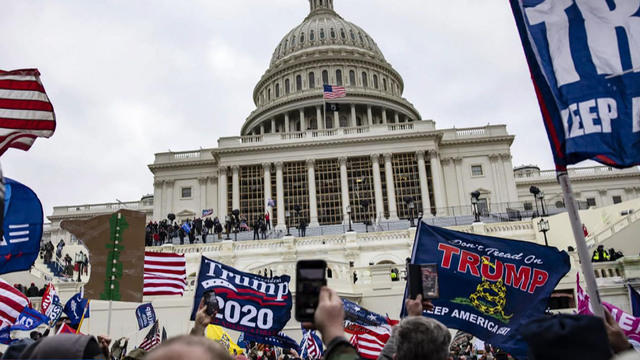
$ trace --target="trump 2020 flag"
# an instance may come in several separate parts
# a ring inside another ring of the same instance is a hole
[[[84,318],[90,318],[90,310],[89,306],[88,299],[83,298],[82,292],[76,294],[68,300],[64,307],[64,312],[69,318],[71,322],[71,325],[75,325],[79,324],[81,320],[83,315],[83,310],[85,313]]]
[[[156,320],[156,315],[152,303],[147,303],[141,305],[137,307],[135,312],[138,323],[139,329],[140,330],[154,324]]]
[[[415,264],[437,264],[440,297],[432,301],[435,310],[425,314],[449,327],[470,333],[482,340],[506,351],[517,358],[526,358],[528,349],[518,332],[520,327],[535,318],[543,315],[550,295],[559,281],[570,269],[569,257],[564,251],[528,242],[464,233],[427,225],[421,221],[416,234],[411,261]]]
[[[269,278],[241,271],[202,256],[193,307],[190,320],[195,320],[195,315],[202,297],[207,290],[214,290],[218,301],[219,310],[214,319],[213,323],[234,330],[265,336],[277,335],[287,323],[291,316],[292,300],[289,288],[290,277],[286,275]]]
[[[39,253],[43,227],[43,212],[41,203],[36,194],[28,187],[12,179],[5,178],[5,190],[3,236],[0,240],[0,274],[30,269]]]
[[[511,5],[531,72],[533,81],[557,167],[561,170],[567,165],[590,159],[615,167],[627,167],[640,164],[640,35],[639,0],[510,0]]]

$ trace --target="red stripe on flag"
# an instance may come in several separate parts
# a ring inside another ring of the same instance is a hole
[[[0,77],[0,89],[4,89],[20,91],[37,91],[45,93],[45,90],[41,83],[34,80],[2,80]]]
[[[151,252],[145,251],[145,256],[160,257],[169,257],[180,258],[184,259],[184,255],[179,254],[175,253],[169,253]]]
[[[54,131],[56,127],[55,121],[49,120],[26,120],[22,119],[6,118],[0,117],[0,128],[14,129],[21,130],[27,129],[30,130],[47,130]]]
[[[6,109],[17,110],[23,110],[46,111],[54,111],[51,103],[43,101],[35,100],[26,100],[6,99],[0,98],[0,108]]]
[[[144,267],[144,278],[143,295],[168,295],[183,294],[186,287],[186,259],[184,255],[172,253],[165,253],[145,252]],[[181,267],[181,270],[173,270],[172,267]],[[170,291],[168,288],[176,289],[176,291]],[[165,262],[159,259],[165,259],[170,260]],[[154,280],[152,283],[150,280]]]

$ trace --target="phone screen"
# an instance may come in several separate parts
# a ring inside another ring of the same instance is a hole
[[[207,315],[212,316],[218,311],[219,311],[219,307],[215,292],[214,290],[208,290],[203,294],[204,302],[206,306],[206,311]]]
[[[297,262],[296,281],[296,297],[295,316],[297,321],[304,322],[313,322],[315,311],[318,305],[318,297],[321,288],[326,285],[326,262],[322,260],[306,260]]]

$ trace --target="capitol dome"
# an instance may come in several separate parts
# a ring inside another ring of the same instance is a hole
[[[275,48],[268,68],[255,87],[253,97],[256,108],[247,118],[241,130],[243,136],[270,133],[303,133],[310,130],[327,130],[341,128],[355,128],[383,124],[408,122],[421,120],[420,115],[413,105],[403,98],[404,83],[402,78],[385,59],[376,42],[361,28],[343,19],[334,9],[333,0],[309,0],[310,12],[303,22],[288,32]],[[335,106],[326,112],[323,96],[323,85],[344,86],[347,96],[330,101]]]

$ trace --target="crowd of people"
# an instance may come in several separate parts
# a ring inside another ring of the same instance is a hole
[[[615,261],[625,256],[621,251],[617,251],[613,248],[606,250],[603,245],[598,245],[597,249],[593,251],[592,256],[592,262],[602,262]]]
[[[62,334],[51,336],[40,334],[16,341],[7,348],[1,359],[70,359],[87,358],[165,360],[181,359],[208,360],[289,360],[302,359],[294,350],[278,351],[272,346],[252,343],[244,354],[230,354],[224,344],[205,338],[205,330],[216,314],[208,314],[204,301],[200,302],[190,334],[174,337],[162,342],[149,352],[139,349],[126,353],[121,346],[121,339],[112,344],[108,337],[70,334]],[[638,355],[613,317],[605,309],[605,320],[593,316],[564,314],[545,316],[527,324],[520,333],[529,346],[529,360],[586,359],[594,360],[625,359],[637,359]],[[424,301],[419,297],[405,301],[408,316],[395,325],[390,338],[379,355],[378,360],[469,360],[512,359],[511,355],[487,345],[482,349],[472,350],[470,335],[458,334],[452,339],[450,329],[436,320],[423,316],[425,310],[433,310],[433,305],[428,301]],[[337,292],[324,286],[320,291],[319,300],[312,323],[304,323],[302,327],[318,329],[326,348],[322,357],[326,360],[355,360],[360,358],[356,350],[345,337],[344,324],[344,305]],[[56,330],[69,319],[61,318],[56,325]]]
[[[32,282],[29,287],[26,286],[19,283],[13,284],[13,287],[17,289],[22,293],[28,297],[39,297],[43,296],[45,291],[45,287],[39,288]]]

